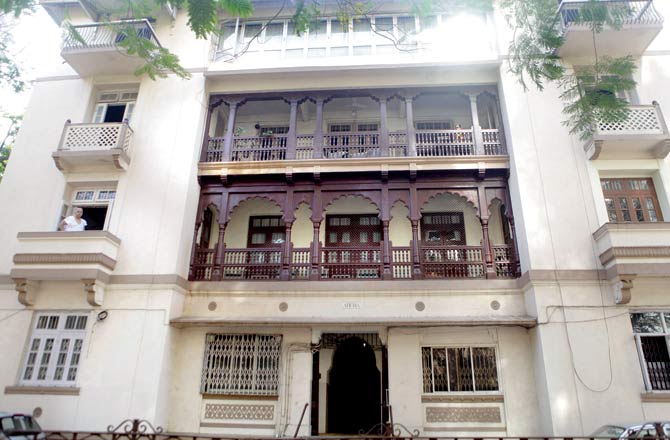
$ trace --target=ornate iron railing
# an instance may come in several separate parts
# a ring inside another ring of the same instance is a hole
[[[79,124],[72,124],[69,119],[65,124],[58,150],[63,151],[96,151],[118,149],[128,153],[133,132],[127,122],[117,123]]]
[[[611,21],[624,25],[639,25],[662,24],[663,18],[654,7],[653,0],[602,0],[597,3],[597,8],[604,8],[604,12],[610,16]],[[593,21],[593,15],[597,14],[600,21],[601,10],[595,12],[592,8],[592,4],[588,1],[564,1],[560,4],[559,11],[560,25],[563,32],[573,26],[580,26],[587,25]]]
[[[107,23],[97,23],[73,26],[71,30],[67,32],[64,39],[62,48],[63,52],[68,52],[85,49],[102,49],[115,48],[126,38],[128,32],[134,32],[140,37],[152,41],[156,46],[161,47],[151,25],[147,19],[141,20],[134,20],[114,21]]]

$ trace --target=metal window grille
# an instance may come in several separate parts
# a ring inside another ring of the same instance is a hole
[[[277,395],[279,384],[279,370],[281,351],[281,335],[233,334],[207,334],[201,385],[201,392],[208,394],[249,395]]]
[[[20,380],[21,385],[39,385],[72,386],[76,380],[83,343],[85,338],[88,316],[84,314],[61,313],[38,314],[35,322],[29,342]]]
[[[422,347],[423,382],[423,393],[452,392],[475,392],[498,391],[499,387],[495,349],[494,347]]]
[[[637,312],[630,315],[646,387],[650,390],[670,390],[670,312],[649,311],[647,312]]]

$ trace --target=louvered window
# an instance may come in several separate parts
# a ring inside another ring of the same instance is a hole
[[[499,390],[496,356],[494,347],[422,347],[423,382],[423,393],[460,392],[490,392]]]
[[[26,356],[21,374],[20,383],[24,385],[51,386],[74,386],[80,364],[88,317],[86,314],[70,313],[46,313],[37,315],[26,352]]]
[[[281,356],[281,335],[233,334],[210,334],[206,334],[206,343],[201,386],[201,392],[205,394],[250,395],[277,395],[279,384],[279,368]]]
[[[631,313],[631,320],[646,386],[650,390],[661,390],[666,391],[670,390],[670,312],[652,311],[654,312],[643,312]]]

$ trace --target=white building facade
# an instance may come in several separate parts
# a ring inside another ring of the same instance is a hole
[[[663,25],[670,3],[649,0],[628,2],[636,14],[619,29],[607,29],[597,36],[603,54],[633,54],[638,67],[628,122],[618,125],[601,124],[586,143],[564,127],[559,87],[524,90],[506,64],[509,29],[500,10],[480,15],[455,15],[445,11],[421,18],[392,3],[373,16],[341,23],[334,10],[299,37],[293,30],[290,10],[267,23],[280,6],[259,1],[252,19],[222,18],[218,41],[197,40],[188,27],[185,11],[162,10],[155,18],[133,21],[134,30],[177,54],[192,78],[151,79],[132,75],[139,61],[118,47],[123,37],[97,24],[96,2],[42,2],[56,22],[69,18],[85,42],[65,38],[61,63],[37,82],[0,190],[0,410],[35,414],[45,429],[99,430],[127,418],[145,419],[167,431],[222,435],[282,436],[378,432],[379,425],[393,423],[424,436],[572,436],[588,434],[601,425],[667,418],[670,411],[670,186],[668,114],[670,110],[670,31]],[[570,70],[590,62],[592,35],[570,21],[579,2],[567,2],[558,9],[566,40],[560,54]],[[58,232],[58,224],[77,207],[83,207],[86,232]]]

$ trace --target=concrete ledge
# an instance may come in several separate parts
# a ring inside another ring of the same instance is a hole
[[[17,233],[17,237],[19,240],[42,239],[56,239],[60,240],[65,239],[71,239],[84,238],[88,239],[95,238],[101,238],[109,240],[117,245],[121,245],[121,240],[109,231],[50,231],[48,232],[21,232]]]
[[[103,253],[16,253],[13,258],[13,263],[18,264],[99,264],[113,271],[117,261]]]
[[[641,393],[641,402],[653,402],[666,403],[670,403],[670,392],[648,392],[644,393]]]
[[[221,394],[201,393],[204,400],[205,399],[232,400],[253,400],[276,401],[280,400],[278,395],[241,395]]]
[[[80,392],[80,388],[76,387],[43,386],[45,387],[37,386],[6,386],[4,390],[5,394],[51,395],[67,395],[78,396]]]

